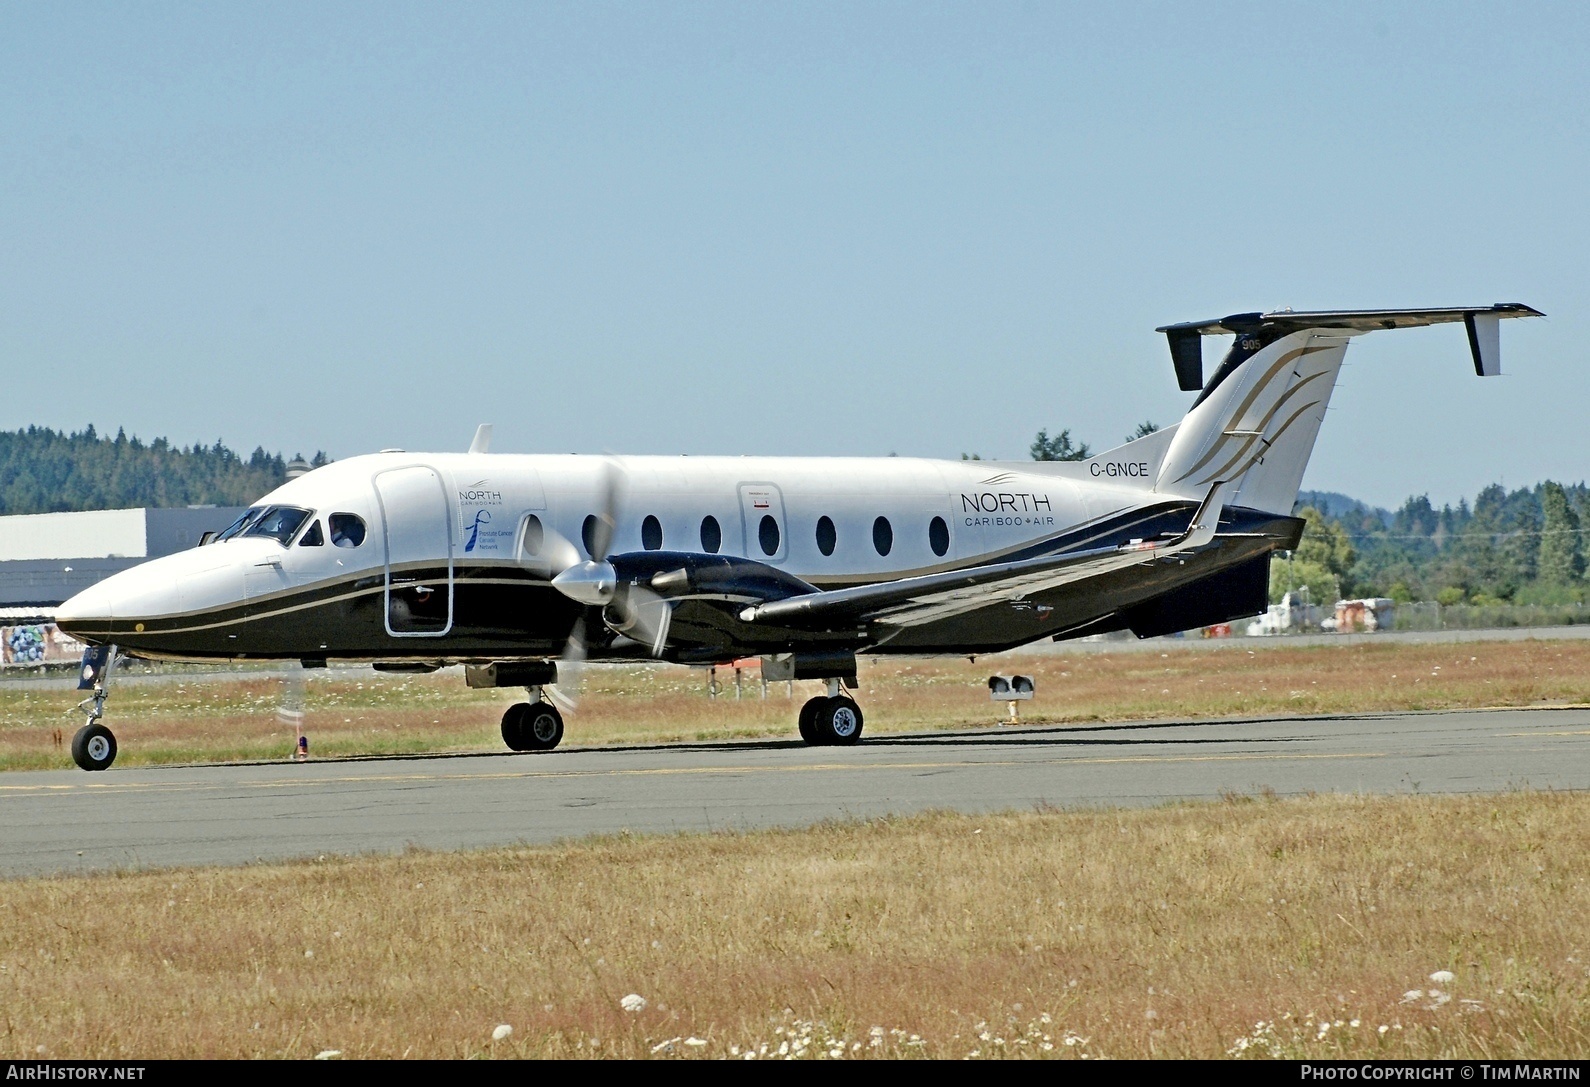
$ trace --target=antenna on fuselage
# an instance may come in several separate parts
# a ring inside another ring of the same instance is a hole
[[[492,435],[493,425],[489,423],[482,423],[478,426],[468,452],[472,454],[481,454],[488,453]]]

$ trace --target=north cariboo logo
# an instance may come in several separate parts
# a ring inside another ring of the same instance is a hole
[[[499,506],[503,504],[502,493],[498,491],[490,489],[485,486],[490,480],[483,479],[458,491],[460,505],[486,505]]]
[[[476,512],[474,520],[469,530],[469,534],[465,543],[464,550],[467,553],[474,551],[478,543],[482,526],[490,524],[491,516],[489,510],[481,509]]]

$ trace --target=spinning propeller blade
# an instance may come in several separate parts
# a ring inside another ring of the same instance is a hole
[[[574,712],[577,708],[580,696],[583,691],[584,665],[586,654],[584,618],[579,618],[574,624],[557,666],[557,683],[544,688],[554,702],[567,712]]]
[[[616,528],[619,505],[624,487],[624,476],[622,470],[610,459],[604,458],[600,471],[597,494],[597,509],[588,519],[586,528],[582,532],[591,560],[600,563],[605,561],[610,551]]]
[[[648,646],[653,657],[660,657],[666,645],[673,609],[673,603],[637,582],[619,586],[616,597],[604,613],[604,620],[612,629]]]
[[[278,721],[286,728],[294,732],[295,757],[303,758],[308,750],[299,746],[303,741],[307,699],[305,671],[299,661],[288,661],[285,665],[282,688],[277,711]]]

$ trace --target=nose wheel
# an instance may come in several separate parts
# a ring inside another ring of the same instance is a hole
[[[114,761],[117,753],[117,745],[112,731],[96,721],[92,721],[77,731],[72,742],[72,756],[76,764],[83,770],[96,771],[107,769]]]

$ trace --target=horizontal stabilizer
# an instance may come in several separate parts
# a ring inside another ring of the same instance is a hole
[[[1192,392],[1203,387],[1200,337],[1215,335],[1234,335],[1247,354],[1287,334],[1307,329],[1339,329],[1351,334],[1462,321],[1466,325],[1476,373],[1486,377],[1500,374],[1499,321],[1503,318],[1545,316],[1540,311],[1520,303],[1499,303],[1489,306],[1370,310],[1304,311],[1287,310],[1234,314],[1222,318],[1166,325],[1155,330],[1166,334],[1181,389]]]

